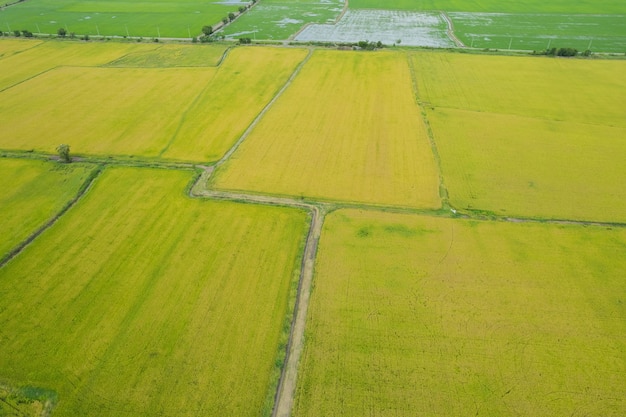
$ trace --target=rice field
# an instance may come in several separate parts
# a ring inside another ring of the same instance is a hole
[[[190,200],[183,192],[192,173],[159,169],[109,168],[100,176],[84,198],[20,254],[0,270],[0,371],[3,384],[33,387],[56,394],[54,416],[147,415],[176,416],[219,415],[255,416],[270,415],[284,342],[283,326],[292,306],[307,216],[300,210],[223,202]]]
[[[460,39],[468,46],[476,48],[507,49],[537,51],[543,51],[547,49],[565,47],[574,48],[581,52],[588,50],[595,52],[626,53],[626,26],[624,22],[626,18],[626,7],[621,14],[594,14],[590,15],[570,14],[555,14],[466,13],[462,12],[448,13],[454,24],[455,34]]]
[[[356,53],[316,50],[294,81],[254,129],[228,162],[216,172],[211,184],[221,189],[237,190],[374,204],[434,208],[440,207],[437,170],[419,110],[415,104],[407,62],[404,54],[386,52]]]
[[[122,44],[115,54],[97,55],[90,61],[89,54],[81,61],[83,66],[56,66],[57,58],[49,57],[53,50],[42,50],[32,62],[33,70],[41,73],[0,93],[0,148],[52,152],[59,143],[69,142],[74,153],[97,155],[129,155],[142,157],[197,161],[216,161],[228,150],[283,85],[307,53],[303,49],[255,48],[236,48],[229,53],[219,67],[214,67],[224,53],[224,47],[167,45],[133,49]],[[71,44],[66,47],[67,55],[80,54],[84,45]],[[10,79],[24,79],[29,75],[18,72],[9,74]],[[98,44],[94,49],[110,51],[112,45]],[[46,135],[41,134],[41,124],[46,125]],[[209,66],[193,67],[204,61]],[[68,60],[70,64],[80,65],[77,61]],[[97,63],[109,64],[96,68]],[[184,65],[180,69],[169,65]]]
[[[56,34],[59,28],[66,28],[68,35],[73,32],[77,35],[121,36],[157,38],[165,37],[190,38],[201,33],[201,28],[205,25],[212,25],[219,22],[231,12],[237,11],[238,7],[248,3],[235,1],[207,1],[189,0],[172,2],[165,0],[136,1],[130,2],[96,0],[88,1],[56,0],[39,0],[23,2],[0,10],[0,29],[6,31],[29,29],[33,33]]]
[[[626,369],[626,316],[623,273],[625,262],[626,232],[621,229],[539,224],[520,224],[459,220],[342,209],[327,216],[318,253],[305,339],[294,417],[329,415],[355,416],[374,415],[380,416],[521,415],[622,415],[626,409],[624,373]]]
[[[469,2],[464,0],[425,0],[417,2],[413,0],[350,0],[349,4],[351,9],[379,9],[425,11],[440,10],[455,12],[473,12],[484,13],[488,12],[501,13],[547,13],[560,14],[564,13],[575,14],[624,14],[626,5],[620,0],[604,0],[600,2],[592,0],[584,0],[573,2],[566,0],[522,0],[518,1],[486,0],[477,0]]]
[[[295,48],[288,49],[268,47],[264,48],[238,48],[231,51],[218,70],[214,78],[198,95],[182,115],[180,124],[169,145],[161,151],[161,157],[171,159],[202,161],[214,161],[220,159],[235,143],[261,111],[272,99],[288,80],[298,65],[306,56],[306,50]]]
[[[0,39],[0,92],[59,66],[95,66],[102,65],[135,51],[153,50],[158,46],[143,44],[127,44],[117,43],[113,44],[101,43],[53,42],[25,41],[24,43],[7,39]]]
[[[0,126],[3,133],[0,138],[0,148],[53,152],[59,143],[69,143],[76,154],[125,155],[155,157],[165,148],[179,126],[181,115],[198,94],[198,86],[206,86],[215,74],[216,68],[156,69],[132,68],[97,68],[63,66],[52,70],[3,92],[0,96]],[[47,127],[44,135],[41,129],[42,125]]]
[[[68,165],[32,160],[0,158],[0,177],[3,183],[3,191],[0,197],[0,253],[0,260],[4,258],[10,251],[43,226],[56,215],[78,194],[79,190],[88,178],[94,167],[88,164],[76,163]]]
[[[304,27],[310,24],[329,24],[335,22],[343,10],[344,4],[343,0],[328,0],[316,2],[306,1],[278,0],[264,0],[259,2],[250,10],[233,22],[217,33],[231,39],[246,37],[256,40],[283,40],[290,39]]]
[[[448,36],[446,32],[448,28],[446,21],[439,12],[416,12],[381,10],[348,10],[336,24],[309,25],[295,37],[295,41],[315,41],[349,43],[354,43],[365,40],[372,42],[380,42],[385,45],[425,46],[430,47],[455,47],[454,43]]]
[[[514,58],[432,53],[414,54],[420,99],[428,110],[428,117],[440,155],[443,174],[452,205],[458,208],[491,212],[502,215],[565,219],[608,221],[624,221],[626,214],[622,201],[626,196],[621,185],[625,172],[622,161],[626,159],[626,148],[623,139],[626,132],[625,100],[626,84],[621,75],[626,69],[624,62],[573,60],[537,58]]]

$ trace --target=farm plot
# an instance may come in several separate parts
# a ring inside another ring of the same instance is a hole
[[[382,10],[362,10],[356,11],[348,10],[336,24],[310,25],[294,38],[298,41],[348,42],[356,42],[364,40],[376,42],[381,42],[386,45],[400,44],[410,46],[447,47],[455,47],[454,43],[446,34],[448,27],[445,19],[438,12],[417,12]]]
[[[587,50],[602,52],[611,52],[622,53],[626,52],[626,26],[624,22],[626,18],[626,8],[623,15],[614,14],[610,15],[532,14],[482,13],[448,13],[454,23],[455,33],[467,46],[478,48],[490,48],[528,50],[542,51],[551,47],[565,47],[574,48],[581,52]]]
[[[626,157],[625,133],[626,83],[621,75],[626,69],[626,63],[534,58],[468,56],[456,54],[424,53],[414,55],[420,98],[428,109],[428,116],[440,154],[443,173],[453,207],[491,211],[505,215],[611,221],[624,221],[626,217],[622,179],[626,172],[622,162]]]
[[[306,56],[306,50],[302,49],[267,48],[254,47],[250,48],[237,48],[231,51],[219,68],[215,77],[200,93],[183,115],[179,127],[168,146],[161,153],[163,158],[208,161],[218,160],[239,138],[261,111],[271,100],[287,81],[297,66]]]
[[[153,158],[159,157],[197,161],[216,160],[234,143],[261,110],[284,84],[297,65],[306,56],[306,51],[301,49],[257,48],[238,48],[229,54],[219,68],[105,68],[59,67],[2,92],[0,96],[0,148],[52,152],[59,143],[70,143],[74,152],[81,154],[112,155],[129,155]],[[214,50],[189,45],[181,49],[191,62],[195,54],[210,61],[216,58]],[[149,53],[127,56],[111,65],[133,65],[132,62],[155,61]],[[42,134],[41,125],[46,125],[46,135]]]
[[[613,222],[626,222],[626,189],[623,185],[626,177],[626,128],[556,121],[507,115],[444,109],[429,112],[428,117],[435,136],[452,205],[458,208],[490,211],[500,215]]]
[[[0,96],[0,147],[24,150],[33,149],[51,153],[59,143],[70,143],[74,152],[82,154],[122,154],[155,157],[166,145],[178,127],[181,115],[198,94],[198,86],[206,86],[217,70],[213,68],[158,69],[60,67],[3,92]]]
[[[41,44],[42,41],[13,39],[8,38],[6,39],[0,39],[0,59],[4,58],[9,57],[15,54],[37,46]]]
[[[187,45],[166,44],[156,49],[135,52],[128,54],[106,65],[108,67],[129,67],[152,68],[175,67],[212,67],[217,66],[227,50],[227,46],[223,45],[201,45],[191,48]]]
[[[317,2],[310,1],[274,0],[264,0],[256,5],[248,12],[226,27],[218,33],[224,35],[228,38],[235,38],[248,37],[252,39],[279,40],[285,40],[290,38],[304,26],[311,23],[333,23],[343,10],[344,0],[321,0]]]
[[[182,194],[191,176],[189,172],[152,169],[114,168],[105,171],[88,194],[56,223],[0,271],[0,377],[5,385],[36,387],[56,393],[58,400],[53,416],[146,415],[177,416],[220,415],[255,416],[269,414],[279,370],[283,326],[292,306],[299,268],[299,259],[307,226],[305,213],[294,209],[192,200]]]
[[[94,166],[78,163],[68,165],[32,160],[21,160],[2,158],[0,162],[0,177],[3,183],[3,192],[0,196],[0,228],[2,232],[0,236],[0,259],[28,237],[63,209],[76,195],[89,176]]]
[[[624,269],[626,265],[626,230],[575,226],[481,222],[351,210],[340,210],[327,216],[319,247],[314,288],[311,297],[303,357],[301,361],[294,416],[340,415],[344,416],[487,415],[623,415],[626,411],[624,372],[626,368],[626,322]]]
[[[292,84],[272,107],[226,164],[216,172],[211,183],[219,188],[377,204],[433,208],[441,206],[438,194],[438,173],[419,111],[415,103],[405,54],[387,52],[361,53],[317,50]]]
[[[117,44],[95,43],[61,42],[42,42],[32,41],[29,47],[23,48],[19,54],[7,55],[0,58],[0,92],[10,87],[61,65],[88,66],[95,66],[104,64],[119,58],[128,53],[136,51],[153,49],[157,46],[144,44]],[[4,45],[8,45],[7,50],[14,50],[15,41],[0,40],[0,51],[4,50]],[[29,45],[28,41],[24,45]]]
[[[3,30],[18,29],[27,29],[32,32],[46,34],[56,34],[59,28],[65,28],[68,34],[110,36],[153,37],[154,38],[167,37],[190,38],[198,35],[204,25],[218,23],[229,13],[237,10],[238,6],[247,4],[247,2],[187,0],[183,1],[155,0],[127,2],[102,0],[84,1],[62,0],[38,0],[20,3],[0,10],[0,25]]]
[[[622,14],[626,12],[624,2],[620,0],[606,0],[599,2],[592,0],[584,0],[573,2],[566,0],[528,0],[512,1],[490,0],[478,0],[469,2],[465,0],[425,0],[421,1],[409,0],[350,0],[350,9],[379,9],[425,11],[442,10],[456,12],[486,12],[509,13],[544,13],[597,14]]]

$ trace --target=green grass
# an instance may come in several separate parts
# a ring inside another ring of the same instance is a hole
[[[620,416],[626,412],[626,401],[622,394],[626,388],[626,285],[624,281],[626,230],[589,227],[468,221],[342,209],[327,216],[319,248],[305,338],[306,344],[300,367],[294,416],[359,416],[546,415],[589,415]]]
[[[426,0],[422,1],[408,0],[350,0],[350,8],[359,9],[363,8],[378,9],[391,9],[424,11],[437,10],[471,12],[527,13],[548,13],[597,14],[619,14],[626,13],[626,6],[622,0],[604,0],[600,2],[592,0],[584,0],[573,2],[566,0],[477,0],[473,1],[459,0]]]
[[[4,184],[2,193],[0,197],[0,230],[0,259],[7,255],[10,251],[44,225],[64,208],[77,194],[80,188],[88,178],[93,169],[92,165],[80,163],[64,164],[31,160],[21,160],[2,158],[0,162],[0,176]]]
[[[102,0],[86,1],[60,0],[33,0],[17,4],[0,11],[0,27],[3,31],[28,29],[33,32],[56,34],[59,28],[66,28],[69,33],[110,36],[157,37],[180,37],[187,38],[200,35],[202,26],[218,23],[230,12],[237,10],[238,5],[224,5],[216,1],[204,2],[197,0],[176,1],[164,0],[134,1],[130,2]]]
[[[343,7],[343,2],[336,0],[329,2],[323,2],[272,0],[262,0],[244,15],[218,33],[230,38],[249,37],[253,39],[276,40],[288,39],[296,33],[305,25],[311,23],[333,23],[340,13]]]
[[[258,416],[266,406],[266,397],[276,382],[276,359],[284,320],[289,310],[288,296],[299,271],[301,246],[307,229],[306,214],[299,210],[221,202],[191,200],[182,193],[191,177],[189,172],[153,169],[111,168],[103,172],[87,195],[54,225],[0,271],[0,379],[13,386],[34,386],[57,392],[59,400],[53,416],[151,415],[170,416],[225,415]]]

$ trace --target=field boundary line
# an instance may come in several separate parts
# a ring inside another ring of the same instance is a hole
[[[67,67],[64,65],[58,65],[40,72],[33,75],[17,82],[4,88],[0,89],[0,93],[1,93],[17,86],[24,83],[36,78],[42,75],[57,69],[60,68]]]
[[[304,345],[304,334],[313,278],[316,257],[326,209],[323,205],[298,201],[294,199],[264,195],[254,195],[211,190],[205,187],[209,178],[214,171],[215,166],[202,166],[203,171],[190,188],[189,193],[190,197],[206,197],[214,199],[297,208],[306,210],[311,214],[311,219],[302,256],[298,285],[287,344],[285,350],[285,359],[274,398],[273,417],[290,417],[293,406],[297,379],[298,368]]]
[[[439,196],[444,209],[449,209],[449,196],[447,188],[445,184],[441,161],[441,160],[430,124],[427,115],[420,98],[419,89],[413,61],[414,54],[406,53],[409,70],[415,101],[421,114],[422,122],[424,125],[436,165],[439,179]]]
[[[215,164],[215,168],[219,167],[227,161],[243,142],[262,118],[284,92],[288,88],[304,66],[310,59],[313,53],[313,49],[308,47],[308,55],[300,62],[282,87],[263,108],[246,129],[237,141],[233,145]]]
[[[20,253],[41,234],[52,226],[70,209],[84,196],[91,187],[95,180],[99,177],[103,170],[103,165],[99,165],[94,168],[85,181],[80,187],[75,197],[68,202],[63,208],[44,224],[36,230],[29,236],[10,251],[0,260],[0,269]]]

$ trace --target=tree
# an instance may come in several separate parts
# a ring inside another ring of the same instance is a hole
[[[56,149],[59,155],[59,157],[62,162],[69,163],[71,162],[70,151],[70,146],[66,144],[60,144]]]
[[[57,32],[58,36],[65,38],[67,34],[67,30],[64,28],[59,28]]]
[[[247,7],[242,6],[241,5],[238,9],[240,13],[241,13],[245,12],[246,8]]]
[[[228,15],[228,17],[229,21],[233,21],[235,18],[236,17],[234,13],[232,12],[231,11]]]
[[[22,35],[25,37],[29,38],[33,37],[33,33],[28,30],[22,30]]]
[[[207,36],[211,35],[213,33],[213,29],[212,26],[208,25],[202,27],[202,33]]]
[[[224,25],[228,24],[229,21],[227,17],[224,17],[222,20],[222,22]]]

